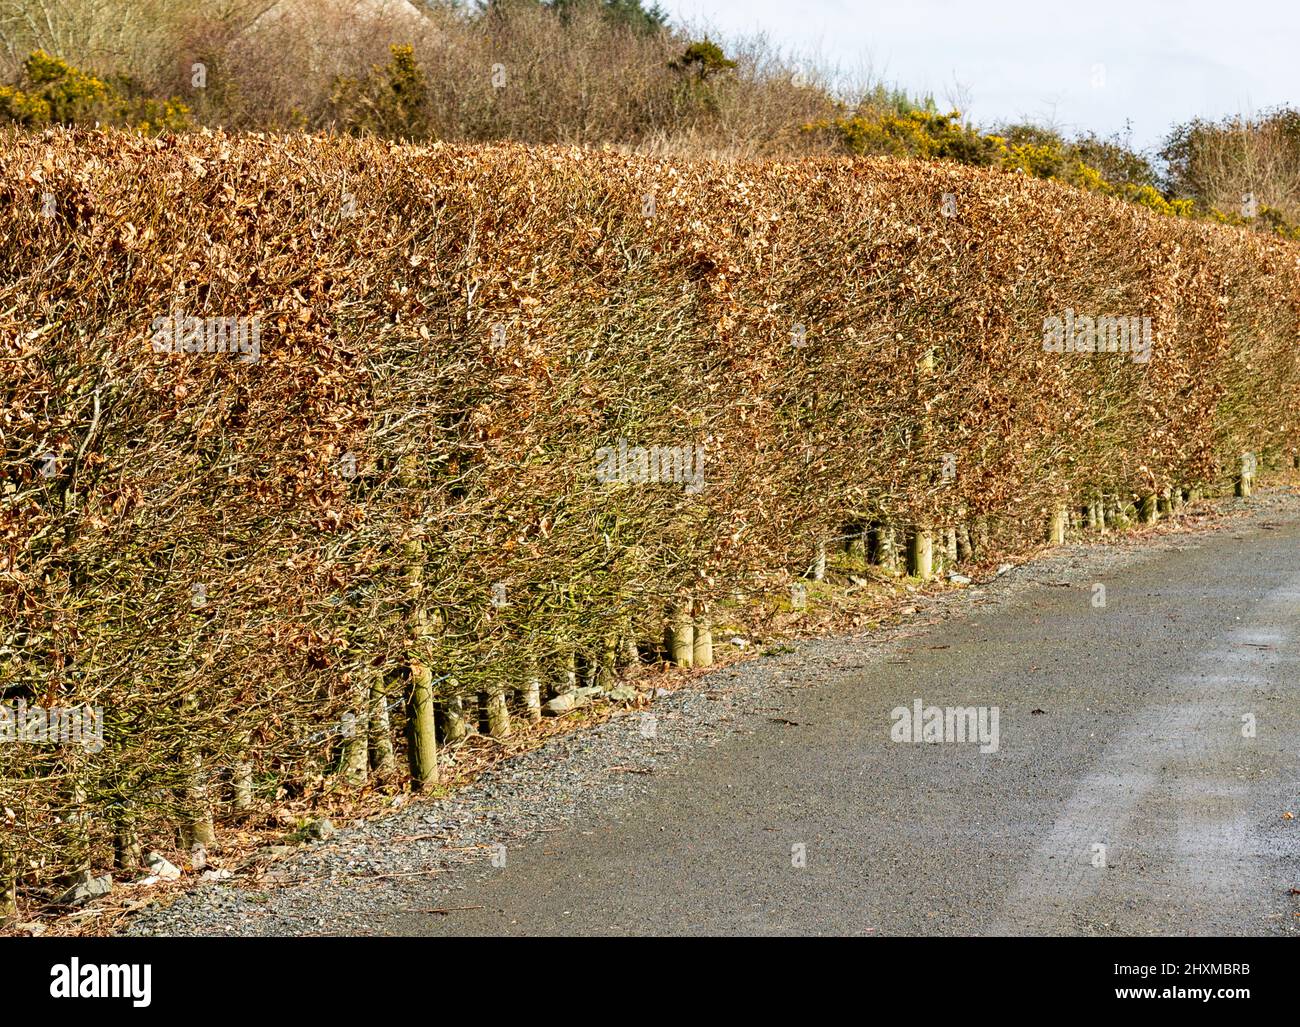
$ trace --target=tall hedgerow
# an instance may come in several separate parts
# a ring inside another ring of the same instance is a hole
[[[0,384],[6,408],[0,483],[0,701],[104,710],[103,750],[67,744],[0,745],[0,900],[47,901],[76,872],[134,874],[141,849],[179,849],[364,786],[371,764],[384,787],[433,783],[475,749],[474,722],[499,737],[536,710],[526,696],[605,685],[664,655],[663,629],[687,617],[724,628],[757,598],[784,597],[826,544],[867,524],[905,540],[961,531],[984,562],[1041,539],[1050,514],[1105,500],[1107,508],[1235,474],[1242,452],[1289,453],[1300,428],[1300,249],[1282,240],[1151,212],[1031,174],[879,158],[752,162],[655,159],[569,147],[398,145],[369,138],[53,131],[0,136]],[[1151,319],[1151,356],[1045,350],[1045,326],[1066,314]],[[197,345],[159,347],[158,323],[256,318],[259,358]],[[699,483],[649,469],[647,454],[662,447],[691,459]],[[618,475],[597,471],[626,452]],[[411,769],[392,774],[394,749]]]

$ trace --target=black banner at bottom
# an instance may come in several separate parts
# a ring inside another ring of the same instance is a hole
[[[961,1010],[1175,1011],[1180,1018],[1200,1009],[1213,1016],[1294,1008],[1296,950],[1277,938],[1025,939],[562,939],[513,940],[400,938],[168,939],[55,939],[0,939],[5,984],[0,991],[0,1020],[16,1025],[24,1014],[70,1011],[82,1016],[110,1010],[127,1020],[183,1016],[186,1022],[235,1016],[408,1015],[427,1005],[431,1016],[471,1012],[464,1002],[488,1000],[481,1013],[541,1012],[551,1003],[580,1018],[636,1009],[699,1013],[715,1008],[733,1013],[756,1004],[768,1014],[854,1008],[938,1010],[953,1002]]]

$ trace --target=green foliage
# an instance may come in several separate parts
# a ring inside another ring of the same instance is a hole
[[[330,101],[339,125],[352,134],[373,134],[391,138],[426,139],[431,134],[427,108],[427,85],[425,76],[410,45],[394,45],[390,47],[391,59],[387,65],[374,67],[364,79],[341,77],[336,79]]]
[[[162,100],[143,95],[136,84],[124,77],[103,80],[42,51],[35,51],[23,63],[23,75],[19,85],[0,87],[0,117],[27,127],[37,127],[50,124],[73,125],[98,123],[131,128],[142,132],[177,131],[189,126],[189,111],[185,104],[176,99]]]
[[[739,66],[736,61],[727,58],[719,46],[707,39],[689,44],[680,56],[670,61],[667,65],[679,76],[675,94],[676,108],[686,119],[702,113],[710,118],[717,118],[721,108],[719,97],[721,88],[729,80],[727,73]]]
[[[1159,187],[1160,181],[1157,171],[1149,159],[1131,149],[1117,137],[1106,139],[1090,133],[1077,138],[1070,143],[1071,149],[1081,162],[1096,170],[1109,184]]]
[[[932,95],[928,94],[921,97],[915,97],[900,88],[888,86],[883,83],[878,83],[862,97],[858,106],[862,110],[891,111],[901,114],[907,114],[917,110],[932,114],[938,113],[938,109]]]
[[[737,67],[737,62],[727,58],[719,46],[706,38],[701,41],[691,43],[679,57],[670,62],[670,67],[693,77],[700,81],[705,81],[714,76]]]

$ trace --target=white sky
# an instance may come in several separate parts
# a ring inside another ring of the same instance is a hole
[[[802,55],[859,77],[865,71],[914,93],[933,93],[941,108],[960,95],[969,115],[983,126],[1025,118],[1071,131],[1093,130],[1103,135],[1124,131],[1126,119],[1132,122],[1132,143],[1140,148],[1157,147],[1171,126],[1197,116],[1213,118],[1300,101],[1300,0],[1272,0],[1235,4],[1202,0],[913,0],[659,0],[675,22],[713,28],[723,39],[761,31],[782,53]]]

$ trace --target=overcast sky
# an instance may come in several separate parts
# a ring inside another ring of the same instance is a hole
[[[1198,116],[1213,118],[1300,102],[1300,0],[1272,0],[1235,4],[1202,0],[1075,0],[891,0],[659,0],[676,21],[712,27],[725,37],[762,31],[783,52],[814,56],[851,74],[866,71],[915,93],[931,92],[942,107],[959,87],[972,117],[984,126],[1022,117],[1072,130],[1093,130],[1103,135],[1121,132],[1130,121],[1134,146],[1156,147],[1173,124]]]

